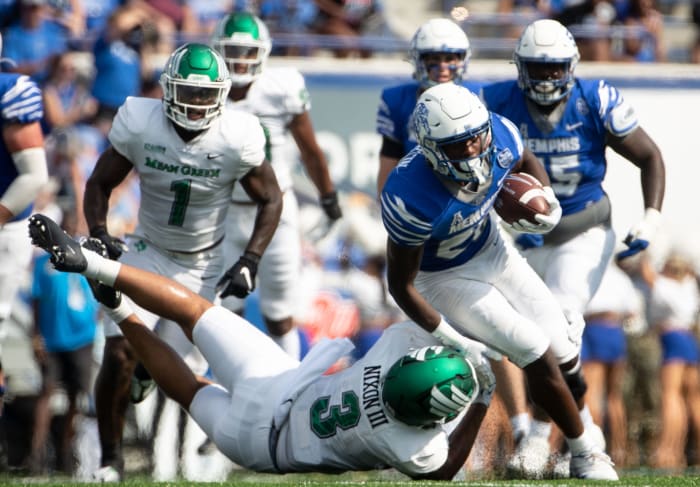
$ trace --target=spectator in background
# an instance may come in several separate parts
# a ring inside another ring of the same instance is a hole
[[[318,10],[317,15],[312,24],[312,30],[317,34],[347,38],[342,46],[331,49],[337,58],[346,58],[352,55],[358,55],[363,58],[369,58],[373,53],[368,49],[359,49],[353,39],[359,38],[376,18],[381,15],[381,3],[377,0],[314,0]]]
[[[136,96],[140,94],[142,78],[142,59],[141,52],[145,42],[153,41],[152,35],[154,31],[147,13],[142,9],[128,6],[117,9],[109,18],[106,29],[102,33],[94,45],[93,51],[96,72],[92,87],[92,94],[99,103],[99,111],[104,112],[111,117],[128,96]]]
[[[43,96],[45,112],[44,121],[47,133],[54,129],[66,129],[92,118],[96,114],[98,107],[97,102],[90,94],[86,81],[79,77],[73,58],[74,55],[69,52],[59,54],[52,59],[48,72],[48,76],[43,86]]]
[[[81,275],[59,272],[54,269],[47,254],[42,254],[36,259],[33,273],[32,296],[36,325],[33,340],[34,352],[42,373],[43,383],[36,407],[29,468],[32,474],[45,473],[50,467],[47,461],[47,447],[49,442],[52,414],[50,400],[58,387],[63,387],[68,397],[68,407],[61,425],[56,446],[56,470],[69,474],[74,470],[74,454],[75,420],[78,413],[78,398],[80,394],[89,394],[91,389],[92,352],[95,335],[98,306],[89,288],[87,280]],[[77,221],[75,209],[69,207],[63,213],[63,229],[73,235]]]
[[[611,263],[603,276],[600,286],[587,307],[584,316],[586,324],[582,340],[581,358],[583,370],[588,386],[586,401],[594,421],[597,425],[607,425],[606,437],[611,457],[617,466],[625,466],[627,441],[627,421],[623,393],[623,382],[625,377],[627,348],[624,328],[627,321],[640,319],[643,315],[643,301],[628,275],[623,272],[615,263]]]
[[[629,0],[627,7],[623,12],[619,21],[628,29],[627,34],[622,41],[622,50],[620,57],[622,61],[645,62],[662,62],[666,60],[666,52],[663,37],[664,27],[662,14],[658,11],[654,0]]]
[[[205,35],[208,36],[212,34],[219,20],[234,10],[234,0],[185,0],[185,4],[189,10],[194,23],[193,34]]]
[[[694,0],[692,7],[692,20],[695,27],[695,33],[696,31],[695,39],[692,46],[691,55],[691,62],[696,63],[700,63],[700,0]]]
[[[4,32],[5,50],[4,55],[14,60],[16,64],[11,71],[31,76],[36,81],[41,81],[46,77],[51,59],[57,55],[67,50],[68,31],[51,17],[47,0],[19,0],[19,16]]]
[[[116,9],[124,4],[126,0],[78,0],[84,12],[86,31],[89,37],[97,36],[106,28],[109,17]]]
[[[610,27],[616,17],[616,9],[613,0],[552,0],[552,17],[568,27],[574,35],[581,55],[581,59],[585,61],[609,61],[611,56],[611,34]]]
[[[700,293],[690,257],[675,249],[667,256],[660,273],[646,272],[650,280],[649,324],[658,332],[662,349],[662,361],[660,373],[661,391],[661,414],[660,435],[657,448],[651,462],[654,468],[681,469],[686,466],[686,446],[689,436],[689,429],[694,432],[692,450],[697,455],[700,450],[700,371],[700,349],[695,332],[697,328],[700,308]]]
[[[318,8],[313,0],[261,0],[260,5],[260,17],[268,26],[273,38],[280,34],[301,36],[309,32],[311,25],[318,14]],[[308,54],[308,49],[300,46],[301,42],[291,42],[287,45],[277,46],[277,41],[273,47],[272,54],[280,54],[295,56]]]

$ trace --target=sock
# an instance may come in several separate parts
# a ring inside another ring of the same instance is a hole
[[[520,413],[510,418],[510,421],[513,437],[516,441],[525,436],[529,433],[531,425],[530,415],[527,413]]]
[[[579,411],[580,417],[584,425],[584,427],[586,427],[594,423],[590,410],[587,405],[583,405],[585,406]]]
[[[540,421],[536,419],[532,419],[530,425],[530,429],[529,434],[533,436],[549,438],[551,431],[552,426],[550,422],[546,421]]]
[[[97,280],[108,286],[113,286],[122,265],[119,262],[104,258],[95,252],[83,248],[82,250],[87,262],[87,269],[81,273],[88,278]]]
[[[585,431],[582,435],[576,438],[566,438],[566,441],[573,456],[580,455],[581,453],[588,452],[595,449],[595,445],[589,437]]]
[[[280,336],[270,335],[273,341],[293,358],[299,360],[301,353],[301,346],[299,333],[296,327],[293,327],[290,331],[285,334]]]

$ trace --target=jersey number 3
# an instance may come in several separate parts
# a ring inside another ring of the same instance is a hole
[[[320,438],[328,438],[334,436],[337,432],[337,427],[346,430],[355,427],[359,422],[361,416],[358,396],[352,391],[344,391],[341,396],[341,405],[331,405],[329,396],[321,397],[314,401],[310,409],[310,423],[312,431]]]

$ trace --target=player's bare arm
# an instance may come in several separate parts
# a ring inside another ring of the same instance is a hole
[[[641,170],[641,183],[645,208],[653,208],[661,211],[665,190],[665,167],[662,155],[658,147],[643,128],[639,127],[623,138],[608,136],[607,144],[616,152],[627,159]]]
[[[45,157],[43,153],[43,136],[39,122],[27,123],[29,124],[10,123],[3,126],[2,135],[8,151],[15,161],[19,175],[3,196],[3,200],[8,197],[15,202],[15,206],[22,209],[31,203],[40,188],[48,178]],[[0,204],[0,226],[9,221],[15,216],[15,212],[10,208],[11,204]],[[32,149],[40,149],[41,153],[37,152]],[[14,191],[15,195],[10,194]]]
[[[258,212],[256,218],[255,225],[245,251],[261,256],[271,240],[279,221],[282,209],[282,195],[274,172],[269,162],[265,161],[264,163],[248,172],[240,181],[242,186],[250,197],[258,206]]]
[[[457,426],[450,435],[449,440],[449,451],[447,460],[439,469],[421,476],[414,477],[414,480],[452,480],[459,470],[463,468],[472,448],[479,430],[488,408],[486,404],[476,402],[471,404],[468,411]]]
[[[316,139],[311,118],[308,112],[304,112],[293,117],[288,128],[293,137],[300,152],[301,159],[308,175],[321,196],[325,196],[336,190],[330,177],[327,160]]]
[[[106,227],[109,199],[112,192],[126,177],[134,166],[130,161],[110,146],[100,156],[91,175],[86,182],[84,198],[84,213],[89,228]]]
[[[389,239],[387,245],[388,288],[397,303],[406,314],[420,326],[432,333],[440,322],[441,316],[422,296],[414,286],[414,280],[418,272],[423,252],[423,246],[413,247],[399,246]]]

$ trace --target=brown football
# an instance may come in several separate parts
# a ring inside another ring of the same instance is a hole
[[[506,177],[504,184],[495,201],[494,207],[498,215],[507,223],[512,223],[521,219],[527,220],[533,223],[539,223],[535,220],[534,215],[543,213],[548,214],[550,210],[542,185],[535,177],[529,174],[520,172],[511,174]]]

